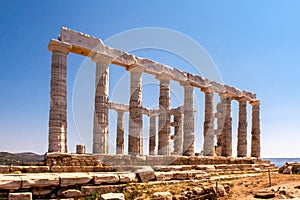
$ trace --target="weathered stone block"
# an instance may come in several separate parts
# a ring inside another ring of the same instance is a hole
[[[94,184],[111,183],[118,183],[119,181],[119,176],[117,174],[107,173],[90,173],[94,178]]]
[[[50,174],[27,174],[23,176],[22,177],[22,188],[28,188],[39,187],[54,186],[58,186],[60,183],[59,177],[58,175]]]
[[[32,200],[32,193],[30,192],[26,192],[22,193],[9,193],[9,200]]]
[[[60,180],[61,180],[61,184],[60,184],[62,187],[74,185],[82,185],[86,184],[91,181],[93,177],[91,175],[82,173],[61,173],[63,174],[59,174]]]
[[[120,183],[124,183],[137,182],[138,180],[135,173],[131,173],[127,172],[129,173],[122,173],[117,175],[119,175]]]
[[[120,191],[121,188],[125,186],[119,185],[100,185],[98,186],[83,186],[81,187],[81,191],[84,196],[86,196],[92,193],[101,194],[109,193],[112,192],[116,192]]]
[[[100,200],[125,200],[124,194],[122,193],[105,193],[107,194],[103,194],[100,196]]]
[[[167,181],[173,179],[173,172],[155,172],[155,176],[157,181]]]
[[[21,178],[19,176],[9,175],[0,175],[0,189],[11,190],[16,190],[20,189],[21,185]]]
[[[77,198],[82,196],[82,195],[81,191],[74,189],[70,189],[62,192],[62,196],[66,198]]]
[[[154,170],[150,167],[145,167],[145,168],[137,170],[135,172],[139,179],[143,182],[149,182],[147,181],[151,180],[155,179]]]
[[[156,192],[152,195],[154,196],[150,199],[153,200],[172,200],[172,194],[169,192]]]

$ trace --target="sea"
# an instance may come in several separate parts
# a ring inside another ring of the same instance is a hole
[[[290,162],[299,162],[300,164],[300,158],[262,158],[262,160],[269,160],[278,167],[280,167],[284,165],[285,163]]]

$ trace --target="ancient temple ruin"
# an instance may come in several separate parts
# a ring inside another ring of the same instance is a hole
[[[149,154],[194,156],[195,131],[194,126],[194,90],[198,89],[205,93],[205,114],[203,136],[204,140],[203,151],[203,156],[223,156],[228,157],[232,156],[232,127],[231,102],[234,100],[239,102],[237,157],[247,157],[247,103],[252,105],[251,150],[251,157],[260,157],[260,103],[255,94],[247,91],[241,91],[233,87],[212,81],[200,76],[179,70],[148,59],[138,57],[118,49],[114,49],[103,44],[101,40],[88,35],[62,27],[60,37],[51,40],[48,47],[52,54],[49,129],[49,147],[48,152],[54,152],[67,153],[67,87],[66,83],[67,67],[67,57],[70,52],[81,55],[90,57],[95,64],[96,70],[95,104],[93,138],[93,154],[108,154],[108,109],[114,109],[118,112],[117,123],[116,154],[124,154],[124,113],[129,111],[128,149],[128,153],[132,155],[142,155],[142,133],[143,115],[148,115],[150,120],[149,141]],[[130,74],[130,100],[128,105],[108,101],[108,89],[109,67],[111,63],[125,68]],[[151,109],[143,107],[142,100],[142,76],[144,72],[156,77],[160,82],[159,109]],[[177,81],[184,89],[184,105],[174,108],[170,108],[170,81]],[[218,94],[221,100],[214,109],[214,94]],[[171,153],[171,140],[174,140],[174,151]],[[173,136],[170,130],[171,126],[176,127]],[[156,129],[156,117],[158,117],[158,133]],[[214,126],[217,119],[217,127]],[[158,134],[158,141],[155,140]]]

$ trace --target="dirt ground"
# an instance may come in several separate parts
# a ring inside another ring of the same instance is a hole
[[[270,188],[269,177],[267,173],[259,176],[245,178],[229,181],[225,181],[221,183],[228,183],[230,186],[230,190],[226,196],[219,199],[226,200],[235,200],[246,199],[244,200],[257,199],[253,197],[257,192],[261,191],[262,192],[266,191],[267,193],[271,193],[275,194],[275,197],[270,199],[300,199],[300,175],[273,174],[271,174],[271,186]]]

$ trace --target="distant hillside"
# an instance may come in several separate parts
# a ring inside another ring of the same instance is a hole
[[[40,162],[44,161],[44,155],[40,155],[29,152],[19,153],[14,154],[6,152],[0,152],[0,165],[23,165],[29,162]]]

